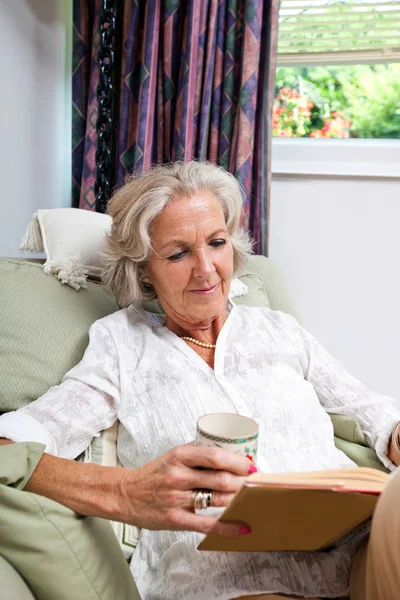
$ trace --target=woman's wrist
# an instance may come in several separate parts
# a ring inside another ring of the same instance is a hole
[[[44,454],[39,463],[25,487],[25,490],[44,496],[59,503],[84,516],[94,516],[117,520],[118,516],[120,500],[118,496],[119,482],[124,476],[124,467],[103,467],[98,465],[81,463]]]

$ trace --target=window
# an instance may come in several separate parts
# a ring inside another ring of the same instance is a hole
[[[390,0],[282,0],[279,17],[278,54],[276,77],[276,89],[273,117],[273,134],[278,137],[351,138],[383,138],[400,139],[400,1]]]

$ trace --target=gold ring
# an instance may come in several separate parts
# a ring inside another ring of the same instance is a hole
[[[192,496],[193,494],[193,503],[195,510],[203,510],[211,506],[212,494],[211,490],[194,490]]]

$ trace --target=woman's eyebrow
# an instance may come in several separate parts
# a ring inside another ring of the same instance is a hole
[[[184,240],[176,239],[172,239],[162,246],[159,251],[162,251],[170,246],[186,246],[188,242]],[[208,240],[222,233],[225,234],[227,233],[227,229],[221,228],[211,233],[207,238]]]
[[[209,239],[210,239],[222,233],[226,234],[227,233],[227,229],[225,228],[220,228],[212,233],[208,238]]]
[[[172,239],[161,247],[160,250],[161,251],[162,251],[170,246],[178,246],[187,245],[187,241],[185,241],[177,239]]]

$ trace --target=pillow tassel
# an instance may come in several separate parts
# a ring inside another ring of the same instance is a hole
[[[88,270],[85,269],[79,256],[74,256],[67,259],[60,260],[58,259],[48,260],[44,265],[44,274],[55,274],[62,284],[66,284],[72,287],[78,292],[81,288],[87,288],[87,278]]]
[[[245,296],[248,292],[249,291],[248,286],[241,281],[237,278],[236,278],[231,281],[230,294],[228,295],[232,298],[241,296]]]
[[[34,213],[32,220],[29,224],[27,228],[24,236],[19,247],[19,251],[27,251],[31,252],[38,253],[44,252],[43,242],[37,213]]]

